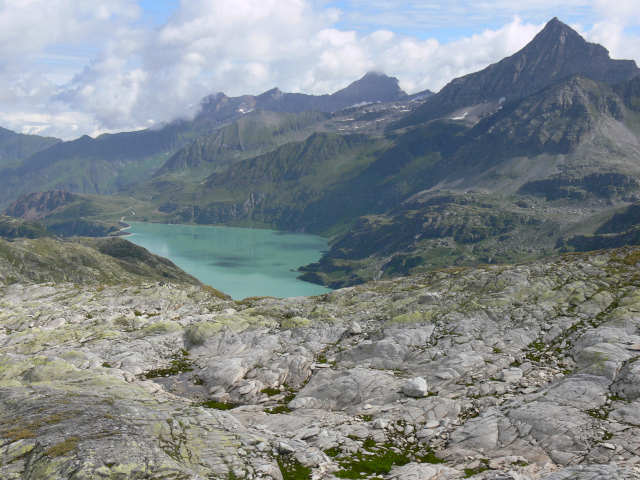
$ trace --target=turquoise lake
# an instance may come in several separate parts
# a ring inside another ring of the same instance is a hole
[[[128,240],[172,261],[181,268],[204,283],[230,295],[237,300],[252,296],[291,297],[317,295],[331,291],[325,287],[298,280],[299,273],[292,270],[319,260],[323,252],[328,250],[327,240],[313,235],[293,234],[267,230],[229,227],[153,224],[146,223],[132,223],[131,228],[126,230]]]

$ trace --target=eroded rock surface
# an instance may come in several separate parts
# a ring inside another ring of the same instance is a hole
[[[10,284],[0,287],[0,477],[4,479],[89,478],[246,479],[341,478],[436,479],[477,478],[499,480],[623,479],[640,478],[640,292],[639,249],[623,249],[562,257],[530,264],[444,271],[343,289],[320,297],[231,301],[204,287],[163,284],[100,286]]]

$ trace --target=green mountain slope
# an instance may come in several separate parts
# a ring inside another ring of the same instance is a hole
[[[106,134],[94,139],[86,136],[70,142],[62,142],[45,151],[23,149],[19,158],[15,147],[7,146],[7,162],[2,162],[3,132],[0,132],[0,207],[4,207],[22,195],[38,191],[59,190],[93,194],[111,194],[127,186],[148,180],[168,162],[161,175],[178,173],[200,179],[227,164],[265,152],[286,142],[304,139],[314,131],[324,131],[324,125],[312,126],[327,119],[329,114],[311,113],[315,111],[331,112],[365,102],[411,102],[411,98],[399,88],[397,79],[380,74],[369,74],[333,95],[319,96],[283,93],[276,89],[257,96],[230,98],[222,94],[205,98],[194,120],[179,120],[158,128],[110,135]],[[203,139],[173,158],[182,148],[199,139]],[[14,160],[31,155],[18,163]],[[226,130],[225,125],[234,125]],[[430,92],[422,92],[424,97]]]
[[[258,157],[240,161],[213,175],[201,185],[192,181],[156,178],[139,192],[139,199],[148,194],[165,201],[159,209],[165,213],[165,221],[252,226],[311,232],[334,237],[332,248],[319,264],[304,268],[304,279],[337,286],[455,265],[527,260],[573,248],[569,238],[592,234],[623,204],[640,199],[640,146],[633,109],[635,80],[614,87],[575,74],[518,102],[504,102],[496,113],[472,125],[465,121],[443,120],[430,122],[402,133],[383,136],[314,134],[305,141],[289,143]]]
[[[23,283],[71,282],[77,284],[102,284],[115,285],[127,283],[161,282],[200,285],[199,281],[179,268],[169,260],[152,254],[147,250],[121,238],[77,238],[70,240],[62,240],[55,237],[39,223],[0,215],[0,284]]]
[[[280,229],[318,231],[354,217],[355,204],[345,205],[337,194],[343,191],[345,185],[374,160],[372,153],[384,146],[385,140],[361,135],[343,135],[323,133],[315,133],[305,141],[288,143],[269,153],[236,163],[221,173],[212,175],[195,193],[177,189],[162,193],[167,199],[166,206],[170,221],[205,223],[218,223],[274,227]]]
[[[23,194],[38,191],[59,189],[83,193],[112,193],[129,183],[147,178],[181,147],[188,143],[204,129],[207,125],[197,125],[190,122],[177,122],[160,129],[110,135],[106,134],[94,139],[86,135],[74,141],[59,143],[48,149],[0,170],[0,205],[6,205]]]
[[[288,142],[306,139],[312,133],[323,128],[322,123],[331,116],[318,112],[307,112],[300,114],[279,113],[258,109],[246,115],[229,125],[221,128],[181,149],[156,173],[155,177],[166,175],[179,175],[194,178],[202,178],[237,161],[252,157],[270,150]]]
[[[102,284],[115,285],[127,283],[158,282],[183,283],[195,285],[201,284],[198,280],[184,272],[168,260],[150,253],[145,249],[120,238],[106,239],[80,239],[63,241],[56,238],[43,238],[34,239],[16,238],[11,241],[0,238],[0,282],[6,284],[19,282],[24,283],[70,282],[77,284]]]
[[[16,162],[48,148],[62,141],[52,137],[43,137],[35,135],[29,135],[19,134],[7,129],[0,127],[0,167]]]
[[[35,220],[49,232],[62,237],[84,236],[91,237],[102,237],[120,235],[120,230],[125,226],[122,221],[123,217],[140,221],[164,221],[164,214],[156,211],[156,207],[145,201],[136,200],[126,196],[107,196],[82,194],[57,190],[45,192],[39,192],[23,195],[9,206],[5,213],[10,216],[26,220]]]
[[[51,237],[54,235],[47,231],[43,225],[37,222],[26,221],[9,216],[0,215],[0,237],[9,240],[17,238],[27,238],[31,239],[40,238]]]

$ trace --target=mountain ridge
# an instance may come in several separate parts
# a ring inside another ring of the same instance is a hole
[[[14,132],[5,128],[0,127],[0,167],[11,164],[63,141],[53,137],[43,137],[36,135],[27,135]]]
[[[362,77],[344,88],[332,94],[316,95],[297,93],[286,93],[274,88],[257,96],[245,95],[238,97],[228,97],[221,92],[204,98],[201,103],[201,110],[196,118],[225,119],[231,118],[239,112],[244,113],[255,108],[259,108],[284,113],[300,113],[308,111],[332,112],[345,109],[363,103],[386,102],[396,102],[419,96],[428,96],[432,93],[428,90],[410,96],[400,89],[398,79],[379,72],[369,72]]]

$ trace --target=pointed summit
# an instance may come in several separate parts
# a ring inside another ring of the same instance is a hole
[[[570,27],[554,17],[534,38],[531,42],[520,51],[504,60],[498,64],[511,60],[511,64],[525,62],[525,70],[521,73],[534,75],[534,83],[543,83],[542,74],[552,75],[555,80],[577,73],[595,80],[611,84],[626,81],[640,73],[634,61],[630,60],[612,60],[607,49],[601,45],[588,42]],[[540,73],[538,66],[543,67]]]
[[[500,99],[517,100],[523,98],[552,85],[559,80],[570,75],[579,74],[594,80],[612,84],[628,80],[639,74],[640,71],[633,60],[611,60],[609,53],[603,46],[587,42],[573,29],[554,17],[522,50],[478,72],[454,79],[422,106],[394,127],[399,128],[446,116],[454,111],[488,102],[496,102]]]
[[[338,91],[331,95],[335,99],[348,99],[355,104],[363,102],[379,101],[380,102],[392,102],[404,99],[407,95],[399,86],[398,78],[390,77],[381,72],[368,72],[360,79],[352,83],[344,89]]]

